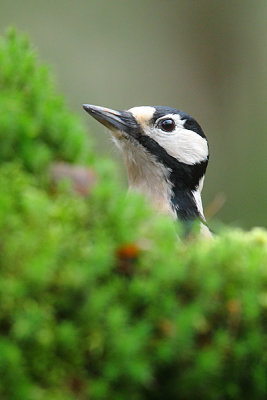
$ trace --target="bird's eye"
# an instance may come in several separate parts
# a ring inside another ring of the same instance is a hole
[[[172,132],[175,128],[175,123],[172,118],[171,120],[169,117],[169,119],[161,120],[159,122],[158,127],[162,130],[166,132]]]

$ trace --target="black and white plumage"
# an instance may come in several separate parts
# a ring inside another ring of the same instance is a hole
[[[145,194],[153,205],[158,209],[174,216],[189,226],[196,220],[200,220],[201,232],[207,236],[211,235],[206,223],[202,206],[201,193],[209,156],[208,142],[199,124],[191,116],[174,108],[159,106],[147,106],[135,107],[125,111],[118,111],[103,107],[84,104],[84,109],[97,120],[110,129],[114,141],[122,153],[128,174],[129,187]]]

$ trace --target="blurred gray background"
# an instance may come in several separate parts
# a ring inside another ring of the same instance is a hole
[[[247,228],[257,225],[267,226],[266,197],[267,136],[266,123],[267,89],[267,0],[228,0],[75,0],[18,0],[6,1],[0,0],[0,23],[1,35],[8,26],[13,25],[30,36],[42,60],[51,64],[60,91],[65,94],[70,107],[82,117],[95,137],[97,151],[117,158],[120,163],[119,155],[111,148],[109,138],[101,126],[87,116],[81,108],[82,102],[117,108],[127,108],[137,105],[169,105],[180,109],[194,116],[201,125],[209,140],[211,156],[203,194],[205,206],[211,203],[218,194],[223,193],[227,200],[215,217],[226,223]]]

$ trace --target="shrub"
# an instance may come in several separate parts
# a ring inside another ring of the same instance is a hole
[[[47,114],[46,131],[38,130],[37,136],[26,139],[27,125],[38,125],[41,113],[25,108],[21,111],[17,106],[16,93],[23,98],[28,91],[20,91],[14,82],[20,82],[19,88],[32,84],[32,71],[39,75],[39,68],[33,60],[30,74],[19,68],[16,78],[3,79],[8,74],[0,68],[0,80],[4,96],[9,99],[9,107],[13,107],[12,96],[7,93],[14,93],[14,113],[8,112],[7,106],[1,111],[0,126],[14,133],[10,150],[1,153],[0,180],[0,227],[1,243],[0,278],[0,397],[4,399],[46,400],[125,399],[141,400],[176,399],[188,400],[265,399],[267,394],[266,376],[267,372],[266,326],[267,322],[267,234],[262,230],[256,229],[249,233],[238,231],[225,232],[211,241],[195,240],[189,243],[178,242],[173,222],[168,219],[154,215],[139,196],[124,196],[108,167],[95,165],[99,177],[96,185],[88,196],[79,196],[65,185],[56,189],[47,183],[40,184],[40,174],[45,173],[51,160],[86,161],[92,158],[86,135],[77,119],[61,105],[60,110],[67,118],[58,123],[58,132],[50,131],[54,117],[54,106]],[[31,48],[25,40],[13,33],[0,42],[0,59],[3,63],[3,51],[10,62],[9,71],[15,71],[16,58],[12,55],[15,48],[22,66],[27,59],[36,60]],[[22,151],[24,140],[41,157],[43,145],[47,147],[50,156],[43,162],[28,160],[27,152]],[[65,128],[69,133],[69,143],[76,143],[77,132],[83,147],[60,146],[57,135],[63,135]],[[53,103],[57,97],[51,88],[49,99],[41,101]],[[42,85],[48,86],[45,79],[35,94],[42,97]]]
[[[27,169],[34,172],[43,171],[48,164],[55,159],[73,162],[87,162],[89,154],[89,137],[77,117],[70,113],[64,103],[62,96],[55,94],[53,82],[49,69],[45,66],[39,65],[36,55],[26,36],[18,36],[12,28],[5,38],[0,38],[0,89],[1,93],[0,100],[0,139],[1,143],[0,150],[0,161],[10,161],[15,157],[20,160]]]

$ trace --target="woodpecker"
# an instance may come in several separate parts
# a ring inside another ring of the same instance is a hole
[[[200,233],[206,236],[212,236],[204,217],[201,196],[202,189],[209,158],[209,149],[207,140],[201,127],[193,117],[177,109],[163,106],[141,106],[119,111],[94,105],[84,104],[83,109],[110,130],[116,146],[121,150],[128,175],[129,188],[136,190],[146,195],[154,207],[163,212],[171,215],[182,222],[188,231],[196,220],[200,222]]]

